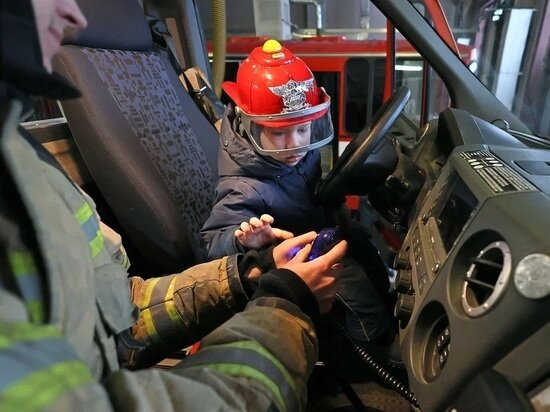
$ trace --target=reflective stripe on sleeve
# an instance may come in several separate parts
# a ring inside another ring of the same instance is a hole
[[[184,323],[179,313],[174,301],[174,287],[178,276],[167,276],[159,280],[155,287],[150,307],[151,319],[153,323],[159,339],[168,344],[174,339],[174,333],[181,329]]]
[[[187,358],[179,365],[184,368],[206,367],[234,377],[242,377],[255,380],[264,386],[273,396],[273,400],[280,411],[291,411],[300,410],[300,398],[294,381],[282,363],[257,342],[253,341],[244,341],[201,348],[196,354]]]
[[[157,284],[162,278],[154,278],[148,280],[146,285],[145,292],[136,296],[135,300],[135,304],[141,309],[145,309],[145,308],[149,307],[155,288]]]
[[[100,231],[98,230],[97,229],[95,236],[89,243],[92,257],[95,257],[99,255],[103,249],[104,245],[104,240],[102,235]]]
[[[130,266],[130,263],[129,258],[125,249],[122,245],[121,245],[117,255],[117,257],[124,269],[128,270]]]
[[[28,311],[30,319],[34,323],[39,323],[43,322],[44,316],[41,285],[38,275],[36,264],[31,253],[20,251],[9,251],[8,256],[9,260],[15,279]]]
[[[100,254],[104,246],[104,240],[100,230],[99,224],[89,204],[85,201],[74,213],[75,218],[82,228],[84,232],[89,245],[92,257],[95,257]]]
[[[177,331],[179,327],[185,325],[174,302],[174,290],[177,279],[177,275],[173,275],[160,278],[148,280],[148,283],[142,296],[137,296],[135,302],[142,311],[142,316],[148,336],[156,343],[161,343],[165,342],[168,344],[174,338],[173,334]]]
[[[141,293],[136,296],[134,302],[138,307],[141,311],[141,316],[143,320],[147,334],[152,341],[156,342],[160,341],[153,319],[151,311],[149,307],[153,293],[154,293],[155,287],[161,278],[157,278],[148,280],[144,293]]]
[[[13,411],[19,410],[34,411],[43,409],[53,404],[59,397],[77,387],[93,382],[92,375],[84,363],[78,359],[74,351],[52,326],[39,326],[27,324],[0,323],[0,363],[2,367],[2,373],[0,377],[0,410]]]
[[[87,202],[85,202],[75,211],[74,215],[77,221],[81,226],[93,216],[93,212],[90,206]]]
[[[148,337],[154,342],[159,343],[161,343],[160,337],[159,337],[154,323],[152,314],[150,309],[146,309],[142,311],[142,316],[145,326]]]
[[[166,312],[173,323],[180,325],[184,325],[183,319],[182,319],[180,314],[175,305],[174,300],[174,289],[177,278],[178,277],[174,276],[165,295],[165,306]]]

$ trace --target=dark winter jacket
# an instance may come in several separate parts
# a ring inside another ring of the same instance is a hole
[[[321,178],[320,155],[317,150],[312,150],[295,166],[289,166],[257,153],[248,139],[237,132],[239,126],[235,117],[233,108],[229,105],[222,123],[218,168],[219,177],[214,208],[201,231],[210,259],[246,250],[235,238],[234,233],[241,223],[268,213],[274,218],[273,226],[290,231],[297,235],[313,230],[317,231],[335,223],[331,220],[329,208],[321,206],[314,198],[315,186]],[[338,294],[354,314],[348,323],[352,336],[363,343],[381,337],[387,328],[389,316],[382,303],[375,288],[361,266],[349,255],[343,260],[344,270]],[[356,239],[346,229],[346,238],[372,271],[380,275],[376,278],[387,279],[384,266],[376,249],[364,235]],[[383,294],[389,285],[383,284]]]
[[[313,230],[318,231],[327,225],[324,209],[316,201],[313,195],[315,188],[321,177],[320,155],[318,150],[312,150],[295,166],[288,166],[269,157],[260,155],[256,152],[248,139],[240,135],[235,131],[237,127],[233,108],[229,106],[222,124],[218,169],[219,175],[214,208],[201,231],[210,259],[246,250],[235,238],[234,232],[242,222],[266,213],[274,218],[273,226],[290,231],[297,235]]]

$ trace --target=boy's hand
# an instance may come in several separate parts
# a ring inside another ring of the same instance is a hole
[[[307,261],[311,248],[311,243],[315,238],[316,232],[310,232],[289,240],[285,241],[273,249],[273,257],[277,267],[289,269],[298,275],[308,286],[318,301],[321,313],[325,313],[329,311],[332,306],[339,284],[339,279],[341,275],[343,266],[340,262],[347,250],[347,241],[341,241],[325,254],[311,261]]]
[[[250,249],[258,249],[269,244],[291,238],[294,236],[292,233],[284,230],[272,227],[271,225],[274,221],[273,217],[267,214],[263,214],[259,219],[256,217],[251,218],[248,222],[242,222],[239,229],[234,232],[236,238],[242,245]]]

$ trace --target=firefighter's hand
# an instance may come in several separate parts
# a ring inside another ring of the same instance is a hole
[[[242,222],[239,229],[234,232],[236,238],[242,245],[250,249],[258,249],[265,246],[291,238],[294,236],[292,233],[284,230],[272,227],[274,221],[273,217],[267,214],[263,214],[260,218],[254,217],[247,222]]]
[[[285,268],[290,270],[297,274],[307,285],[317,299],[321,313],[327,313],[331,308],[338,288],[343,266],[340,262],[344,256],[347,250],[347,241],[341,241],[325,254],[311,261],[307,261],[311,248],[311,244],[315,238],[316,232],[310,232],[305,234],[285,241],[274,248],[273,253],[274,260],[278,268]]]

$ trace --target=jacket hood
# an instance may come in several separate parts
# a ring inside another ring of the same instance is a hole
[[[55,74],[50,74],[43,65],[42,57],[32,4],[29,0],[1,0],[0,5],[0,102],[10,98],[28,95],[40,95],[56,99],[78,97],[80,93],[64,79]]]
[[[295,166],[289,166],[279,162],[268,156],[264,156],[256,152],[252,144],[247,138],[242,136],[238,131],[239,125],[235,115],[234,106],[228,103],[222,123],[221,130],[221,140],[219,164],[219,173],[220,177],[227,176],[252,176],[258,178],[271,178],[275,176],[282,176],[291,173],[297,168],[303,167],[304,170],[311,170],[311,163],[315,162],[318,156],[317,151],[309,151],[303,159]]]

